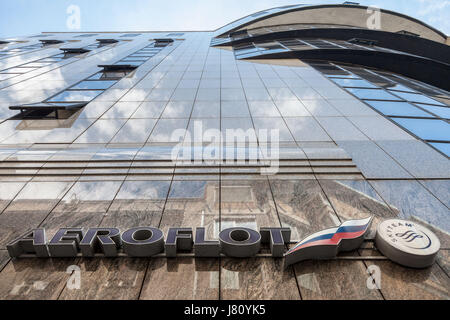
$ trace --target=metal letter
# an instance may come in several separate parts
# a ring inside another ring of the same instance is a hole
[[[285,244],[290,243],[290,237],[291,233],[290,228],[272,228],[269,227],[260,229],[261,239],[261,243],[270,243],[270,247],[271,251],[273,257],[283,257],[285,249]]]
[[[112,257],[117,256],[117,250],[120,246],[120,233],[119,229],[115,228],[90,228],[86,233],[79,245],[81,250],[82,255],[86,257],[93,257],[96,252],[103,252],[105,256]]]
[[[248,228],[240,227],[235,227],[226,229],[220,232],[219,237],[222,252],[231,257],[250,257],[256,254],[260,249],[261,236],[259,232]]]
[[[45,230],[41,228],[35,229],[29,231],[7,244],[7,249],[11,258],[19,257],[23,254],[36,254],[37,257],[49,257],[46,243],[46,237]]]
[[[50,241],[48,245],[49,252],[51,257],[76,257],[78,253],[80,240],[83,238],[83,233],[81,228],[60,228]]]
[[[176,257],[177,250],[192,250],[192,243],[193,245],[192,236],[192,228],[169,228],[166,240],[165,247],[166,257]]]
[[[132,257],[147,257],[152,256],[161,252],[164,250],[164,234],[160,229],[151,227],[137,227],[125,231],[122,235],[122,239],[123,249],[126,254]]]
[[[194,253],[196,257],[220,257],[220,242],[216,240],[210,241],[212,240],[205,240],[205,227],[197,227],[196,230],[194,246]]]

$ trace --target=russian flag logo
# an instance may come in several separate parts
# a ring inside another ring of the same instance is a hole
[[[350,220],[343,222],[340,226],[320,231],[309,236],[299,242],[285,253],[285,262],[286,266],[305,260],[316,259],[330,259],[336,257],[340,251],[350,251],[355,250],[360,247],[369,229],[373,217],[356,220]]]

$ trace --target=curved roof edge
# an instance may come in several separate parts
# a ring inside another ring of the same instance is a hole
[[[235,46],[253,42],[258,43],[294,38],[307,39],[329,39],[348,41],[355,38],[368,39],[376,41],[376,46],[399,51],[428,58],[450,64],[450,46],[445,44],[420,37],[377,30],[350,28],[315,28],[309,29],[293,30],[268,33],[235,39],[229,38],[224,39],[217,44],[211,43],[212,46],[230,45]]]
[[[316,49],[310,50],[289,51],[265,54],[249,57],[244,59],[262,60],[267,59],[291,59],[296,58],[302,61],[305,60],[329,61],[342,63],[346,63],[379,69],[396,73],[412,78],[445,90],[450,91],[450,85],[447,80],[450,69],[450,65],[442,62],[422,57],[400,53],[377,51],[369,51],[349,49]],[[414,64],[415,68],[409,67]]]
[[[236,20],[226,25],[215,30],[216,37],[220,37],[231,32],[238,30],[248,25],[274,17],[288,13],[307,10],[325,8],[347,8],[366,9],[370,6],[355,5],[353,4],[334,4],[312,5],[302,4],[304,5],[296,5],[280,7],[277,7],[257,12]],[[431,26],[420,20],[404,14],[389,10],[380,8],[380,11],[384,13],[394,15],[411,21],[419,24],[425,27],[439,35],[444,39],[444,42],[450,38],[447,35],[441,31]],[[254,19],[248,19],[254,15]],[[268,14],[258,14],[266,12]],[[238,22],[242,20],[242,24]]]

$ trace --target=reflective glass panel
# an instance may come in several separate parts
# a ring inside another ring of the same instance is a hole
[[[91,90],[93,91],[85,90],[80,91],[74,90],[68,90],[59,94],[48,100],[49,102],[68,101],[79,101],[81,102],[90,101],[103,92],[104,91],[98,90]]]
[[[331,80],[344,87],[353,87],[372,88],[377,88],[376,86],[367,81],[360,79],[337,79],[335,78]]]
[[[116,62],[115,65],[129,65],[138,66],[142,64],[144,62],[140,61],[118,61],[120,62]]]
[[[435,140],[450,141],[450,125],[446,122],[441,120],[427,119],[420,119],[398,118],[392,118],[392,120],[396,122],[408,130],[416,135],[420,138],[426,140]]]
[[[434,106],[416,103],[417,105],[426,110],[442,118],[446,119],[450,119],[450,107],[444,107]]]
[[[446,154],[447,157],[450,157],[450,143],[431,143],[429,144],[433,146],[437,149],[445,154]]]
[[[88,89],[99,90],[106,89],[113,85],[117,81],[83,81],[70,88],[71,89]]]
[[[408,93],[404,92],[393,92],[397,95],[403,98],[404,99],[409,101],[423,103],[440,105],[444,105],[436,100],[429,98],[428,97],[421,94]]]
[[[348,88],[347,90],[352,93],[356,96],[361,99],[368,99],[383,100],[387,100],[400,101],[401,99],[392,95],[385,91],[380,89],[360,89]]]
[[[396,83],[393,84],[385,87],[387,88],[385,89],[396,90],[412,92],[416,92],[415,91],[403,85]]]
[[[95,74],[87,79],[91,80],[97,80],[101,78],[103,74],[103,72],[100,72]]]
[[[117,195],[115,199],[146,199],[165,200],[169,189],[170,183],[169,181],[125,181]]]
[[[23,66],[26,66],[28,68],[39,68],[43,66],[45,66],[51,63],[47,62],[30,62],[32,63],[28,63]]]
[[[25,67],[12,67],[14,68],[7,69],[2,71],[2,73],[25,73],[37,69],[32,67],[31,68]]]
[[[122,61],[144,61],[148,59],[150,57],[137,56],[135,57],[128,57],[121,60]]]
[[[419,109],[411,104],[406,102],[384,101],[365,101],[370,105],[377,110],[386,115],[393,116],[404,116],[425,117],[433,117],[433,115]]]
[[[5,80],[16,76],[19,74],[0,74],[0,81]]]

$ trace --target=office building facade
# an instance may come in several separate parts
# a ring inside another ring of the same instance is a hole
[[[214,31],[42,33],[28,37],[1,40],[0,54],[0,299],[307,299],[450,299],[450,268],[450,149],[449,40],[445,34],[422,22],[399,13],[351,4],[301,5],[269,9],[247,16]],[[307,260],[285,268],[282,258],[270,258],[268,245],[252,258],[215,257],[203,259],[181,251],[177,257],[138,258],[134,257],[10,258],[7,244],[31,229],[45,228],[48,240],[61,228],[130,228],[150,225],[167,232],[170,227],[205,228],[206,239],[217,239],[220,231],[230,227],[285,227],[291,229],[291,245],[312,233],[338,225],[347,220],[374,217],[368,238],[359,249],[330,260]],[[433,266],[423,269],[406,268],[389,260],[378,251],[373,241],[378,223],[389,218],[407,219],[425,226],[438,236],[441,248]]]

